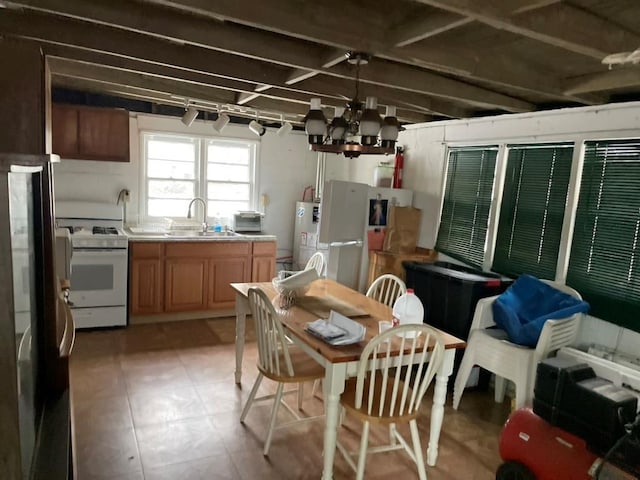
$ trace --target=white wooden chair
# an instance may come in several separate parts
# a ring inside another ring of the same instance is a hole
[[[535,349],[511,343],[503,330],[488,328],[496,325],[493,316],[492,305],[497,296],[480,299],[477,303],[466,349],[454,383],[453,408],[457,410],[473,365],[477,365],[490,371],[496,375],[494,400],[499,403],[503,402],[505,390],[505,378],[515,383],[515,409],[532,404],[536,368],[539,362],[560,348],[570,344],[575,340],[583,314],[578,313],[564,319],[546,320]],[[582,300],[579,293],[570,287],[549,281],[543,281],[559,290]]]
[[[398,297],[406,293],[406,285],[400,278],[392,274],[383,274],[374,280],[367,291],[366,296],[392,307]]]
[[[307,270],[312,268],[316,269],[317,272],[320,277],[323,275],[324,267],[324,258],[321,252],[316,252],[311,256],[303,270]]]
[[[285,336],[282,324],[271,302],[265,293],[257,288],[251,288],[248,293],[249,306],[255,322],[258,347],[258,375],[242,412],[240,420],[243,424],[253,402],[275,398],[272,410],[268,432],[263,451],[264,456],[268,455],[272,437],[274,430],[286,427],[296,423],[309,421],[323,418],[323,416],[301,418],[283,399],[285,384],[312,381],[324,377],[324,368],[305,353],[290,345]],[[275,394],[256,398],[256,394],[264,376],[279,383]],[[276,425],[278,410],[282,404],[293,416],[295,420]],[[298,409],[301,409],[302,396],[298,395]],[[285,393],[297,393],[299,390],[292,390]]]
[[[341,403],[346,414],[354,416],[364,422],[359,452],[348,452],[339,440],[337,444],[338,449],[344,456],[347,462],[356,472],[356,480],[363,480],[367,454],[380,453],[394,450],[403,449],[416,464],[420,480],[426,480],[426,473],[417,423],[420,404],[425,393],[441,364],[444,356],[444,345],[438,333],[428,325],[412,324],[392,328],[373,338],[363,350],[358,364],[357,377],[349,380],[341,397]],[[370,448],[368,443],[370,423],[389,425],[390,444]],[[411,445],[400,435],[395,426],[399,423],[408,423],[411,431]],[[394,358],[390,354],[396,347],[402,353]],[[394,368],[403,364],[413,364],[415,367]],[[357,466],[354,461],[353,456],[357,456]]]

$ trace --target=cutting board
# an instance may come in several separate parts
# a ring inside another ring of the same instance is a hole
[[[350,318],[362,316],[367,316],[366,312],[350,304],[330,295],[322,296],[323,297],[305,295],[296,299],[296,305],[304,309],[320,318],[328,318],[331,310],[333,310],[345,316]]]

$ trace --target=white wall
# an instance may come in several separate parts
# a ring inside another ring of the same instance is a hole
[[[561,141],[580,142],[591,139],[622,138],[640,138],[640,101],[592,107],[566,109],[514,115],[505,115],[466,120],[459,120],[411,125],[405,131],[400,133],[399,142],[405,149],[403,188],[415,189],[414,206],[422,209],[422,227],[418,246],[432,249],[435,244],[440,212],[447,147],[469,145],[491,145]],[[588,317],[582,326],[578,340],[579,344],[597,343],[629,353],[637,354],[640,349],[640,334],[627,330],[593,317]],[[353,181],[367,175],[371,168],[375,167],[375,160],[364,157],[352,160],[351,172]],[[575,189],[575,185],[571,185],[570,190]]]
[[[306,135],[302,132],[293,132],[283,138],[276,135],[274,129],[268,129],[263,137],[257,137],[244,125],[229,124],[220,136],[211,127],[211,122],[196,120],[190,128],[182,124],[179,118],[152,115],[130,114],[130,163],[65,160],[55,166],[55,178],[56,200],[89,200],[115,203],[120,190],[125,187],[131,191],[131,200],[127,207],[127,223],[134,224],[139,223],[140,157],[140,131],[167,132],[217,137],[250,139],[259,142],[257,161],[258,198],[264,194],[269,200],[264,208],[265,216],[264,226],[266,233],[277,235],[278,257],[291,256],[295,202],[301,198],[304,187],[315,184],[317,155],[309,150]],[[337,164],[334,170],[340,175],[341,167]]]

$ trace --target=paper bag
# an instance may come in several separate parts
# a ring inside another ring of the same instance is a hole
[[[398,253],[411,253],[415,251],[417,244],[421,219],[421,210],[413,207],[393,207],[390,212],[387,231],[384,240],[383,251]]]

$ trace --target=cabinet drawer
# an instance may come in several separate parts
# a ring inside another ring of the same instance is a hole
[[[163,244],[161,243],[135,242],[131,242],[129,246],[131,253],[131,257],[135,259],[142,258],[159,258],[162,256],[162,252]]]
[[[180,257],[193,257],[236,256],[249,255],[250,249],[250,242],[217,242],[175,242],[166,244],[166,256],[171,258]]]
[[[275,256],[276,252],[276,242],[253,242],[253,255],[268,256],[270,255]]]

